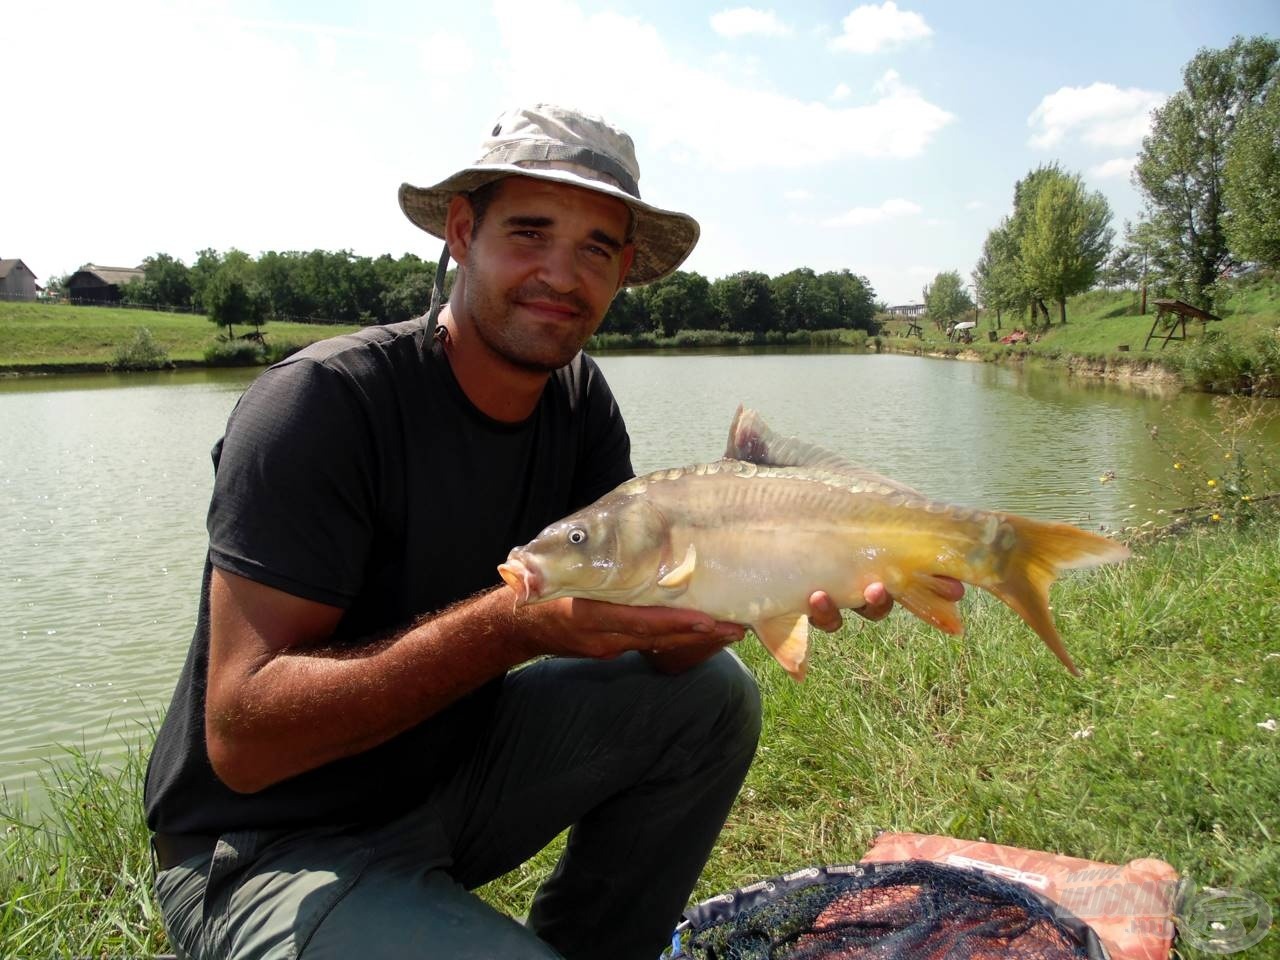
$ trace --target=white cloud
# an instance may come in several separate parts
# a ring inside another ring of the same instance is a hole
[[[801,202],[811,200],[814,196],[808,189],[789,189],[784,192],[784,198],[789,201]]]
[[[865,5],[856,8],[842,21],[843,33],[829,41],[830,49],[865,54],[899,47],[911,41],[930,36],[933,32],[920,14],[899,9],[893,0],[887,0],[879,6]]]
[[[733,38],[749,35],[771,37],[785,37],[791,34],[791,28],[779,20],[773,10],[761,10],[749,7],[741,7],[719,11],[709,19],[714,31],[724,37]]]
[[[864,226],[880,223],[895,218],[918,215],[922,210],[921,206],[911,201],[901,198],[890,198],[876,207],[859,207],[851,209],[843,214],[823,220],[823,226],[834,227]]]
[[[1137,160],[1137,156],[1125,156],[1111,159],[1090,168],[1089,172],[1092,177],[1099,179],[1128,178]]]
[[[852,90],[846,83],[840,82],[829,96],[830,100],[838,102],[848,99],[852,95]]]
[[[986,204],[981,200],[972,200],[967,202],[964,206],[965,210],[979,210],[985,208]]]
[[[1028,142],[1033,148],[1046,149],[1056,146],[1069,136],[1075,136],[1087,144],[1102,147],[1128,147],[1137,145],[1150,129],[1150,112],[1166,100],[1165,94],[1136,88],[1121,89],[1109,83],[1095,82],[1087,87],[1064,87],[1044,97],[1028,118],[1027,124],[1034,129]]]
[[[954,118],[893,76],[877,85],[874,101],[860,106],[836,106],[799,99],[751,84],[748,78],[732,78],[704,64],[691,65],[675,58],[654,26],[638,18],[610,12],[586,13],[571,0],[554,0],[536,6],[516,0],[496,0],[495,18],[500,30],[499,78],[512,102],[544,100],[574,104],[610,117],[644,144],[642,160],[658,151],[669,157],[685,154],[688,162],[723,171],[813,167],[852,156],[907,157],[920,154],[938,131]],[[617,70],[616,37],[627,36],[630,62],[643,65],[642,76]],[[767,131],[767,138],[747,137],[753,131]]]

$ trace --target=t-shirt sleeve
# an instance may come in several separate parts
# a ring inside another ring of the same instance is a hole
[[[219,568],[301,597],[346,608],[359,590],[374,531],[377,462],[368,418],[354,391],[341,374],[315,361],[302,359],[269,369],[251,386],[232,413],[217,459],[214,489],[207,522],[211,562]]]
[[[584,357],[583,384],[585,390],[584,407],[586,411],[584,443],[573,489],[573,510],[591,503],[634,475],[630,454],[630,441],[622,414],[602,373],[590,358]]]

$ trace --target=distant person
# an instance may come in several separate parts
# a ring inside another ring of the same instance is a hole
[[[173,947],[189,957],[656,958],[679,917],[752,761],[761,719],[756,684],[725,646],[742,638],[744,628],[691,611],[561,600],[517,610],[495,571],[509,549],[632,476],[628,434],[605,379],[581,349],[623,284],[646,284],[675,270],[697,242],[696,221],[640,200],[632,140],[604,120],[541,104],[500,117],[475,163],[430,188],[401,186],[400,205],[411,221],[444,241],[458,271],[450,300],[436,316],[322,341],[264,372],[241,398],[213,452],[215,483],[208,519],[209,545],[195,635],[149,766],[145,803],[158,866],[156,888]],[[523,863],[568,827],[568,845],[521,925],[468,892]],[[814,594],[814,623],[835,630],[841,619],[824,594]],[[878,619],[892,604],[879,583],[868,589],[866,614]]]

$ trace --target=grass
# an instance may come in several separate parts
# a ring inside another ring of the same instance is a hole
[[[1280,717],[1280,596],[1280,516],[1259,513],[1243,528],[1213,525],[1136,546],[1134,559],[1122,566],[1073,576],[1055,586],[1052,598],[1058,625],[1086,676],[1073,679],[1009,610],[975,590],[964,601],[967,636],[948,638],[899,611],[880,626],[850,622],[838,635],[816,635],[809,680],[800,686],[782,674],[754,639],[740,647],[762,686],[767,715],[760,753],[694,896],[699,898],[804,865],[856,860],[879,828],[948,834],[1114,862],[1150,856],[1166,860],[1199,884],[1252,890],[1275,904],[1280,878],[1280,735],[1258,725]],[[46,786],[52,810],[35,819],[12,800],[2,803],[4,849],[0,864],[0,942],[12,956],[137,955],[162,949],[162,927],[148,894],[149,870],[139,797],[147,744],[142,742],[119,770],[72,750],[54,767]],[[508,912],[521,914],[558,853],[557,843],[520,869],[485,887],[481,895]],[[1273,933],[1248,955],[1280,957],[1280,935]]]
[[[58,366],[79,367],[101,365],[103,369],[134,341],[139,329],[149,330],[152,342],[174,362],[204,363],[206,351],[216,343],[220,330],[206,316],[146,310],[0,301],[0,370]],[[357,325],[332,325],[273,322],[262,327],[267,340],[301,346],[323,338],[358,329]],[[249,332],[238,328],[237,333]]]
[[[1280,393],[1280,276],[1258,273],[1223,283],[1216,312],[1223,320],[1206,324],[1188,322],[1186,340],[1163,343],[1164,328],[1157,327],[1157,336],[1144,351],[1143,346],[1155,318],[1154,293],[1146,315],[1141,314],[1137,292],[1094,290],[1068,300],[1068,324],[1058,324],[1056,305],[1050,305],[1053,324],[1043,328],[1031,327],[1027,315],[1004,315],[997,331],[993,312],[980,315],[972,344],[951,342],[928,321],[922,321],[923,339],[901,337],[907,328],[905,320],[889,320],[880,338],[884,349],[897,352],[918,350],[953,355],[968,351],[987,361],[1034,358],[1055,362],[1125,365],[1130,368],[1152,365],[1182,377],[1189,386],[1221,393],[1250,387],[1269,394]],[[1023,329],[1034,339],[1013,346],[989,342],[990,331],[1001,337],[1017,328]]]

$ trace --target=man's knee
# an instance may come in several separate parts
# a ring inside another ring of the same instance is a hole
[[[741,750],[753,752],[760,735],[762,714],[760,694],[755,679],[734,652],[726,649],[716,654],[698,668],[703,675],[698,678],[693,695],[700,697],[709,711],[715,711],[716,738],[727,751]]]

